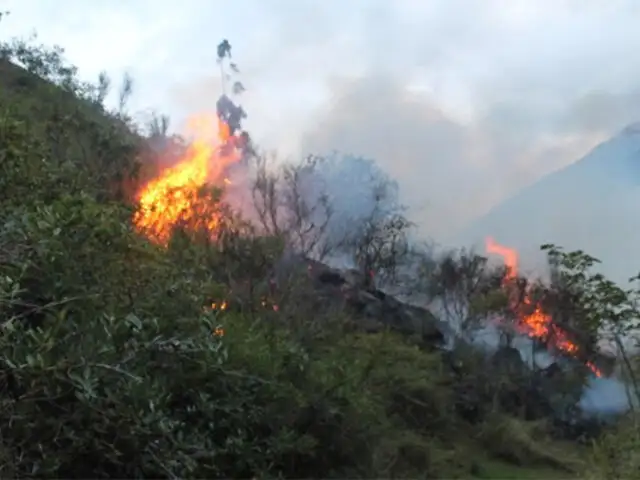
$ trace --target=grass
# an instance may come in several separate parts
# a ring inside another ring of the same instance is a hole
[[[484,458],[478,464],[477,473],[472,477],[477,479],[494,480],[511,480],[515,479],[526,480],[555,479],[576,479],[581,477],[577,474],[569,474],[563,469],[544,467],[519,466],[511,463],[490,458]]]

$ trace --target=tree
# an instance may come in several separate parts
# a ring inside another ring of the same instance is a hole
[[[255,156],[255,175],[252,187],[253,208],[260,228],[267,234],[282,237],[289,250],[322,261],[331,253],[334,246],[328,234],[328,229],[333,213],[328,196],[312,181],[317,163],[322,160],[318,157],[309,156],[298,164],[285,164],[274,170],[270,169],[268,156]]]
[[[257,158],[257,170],[253,186],[253,203],[259,223],[266,232],[284,236],[293,250],[318,260],[326,260],[357,268],[368,286],[373,286],[374,281],[391,285],[399,279],[399,274],[411,255],[418,255],[411,245],[409,237],[413,225],[405,215],[406,208],[397,201],[397,187],[372,161],[350,156],[337,156],[323,157],[310,155],[299,163],[274,166],[265,155]]]
[[[502,268],[489,268],[487,258],[466,250],[447,252],[434,262],[431,270],[427,272],[426,290],[430,304],[443,318],[456,328],[457,332],[466,343],[472,341],[478,329],[486,328],[491,325],[491,319],[498,316],[504,320],[496,325],[501,333],[505,344],[510,345],[513,335],[509,317],[507,296],[501,287],[506,271]]]
[[[542,245],[543,250],[547,251],[553,271],[555,282],[562,285],[566,297],[570,297],[571,307],[567,315],[569,317],[564,323],[572,323],[588,334],[592,346],[599,338],[609,339],[616,346],[626,374],[630,381],[633,389],[629,396],[640,399],[640,384],[625,345],[625,339],[630,337],[637,344],[638,340],[637,333],[640,311],[638,307],[640,291],[638,287],[624,289],[602,275],[591,270],[598,264],[599,260],[581,251],[566,252],[552,244]],[[636,276],[629,280],[637,285],[640,276]],[[632,407],[636,401],[630,401]]]

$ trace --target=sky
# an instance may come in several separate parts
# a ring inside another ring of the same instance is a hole
[[[259,144],[289,159],[305,153],[344,152],[373,158],[396,179],[421,231],[437,239],[445,237],[539,178],[573,162],[626,125],[640,119],[640,63],[636,58],[640,45],[640,3],[636,0],[493,0],[266,0],[184,0],[176,3],[165,0],[0,0],[0,9],[12,12],[0,25],[0,37],[27,36],[37,31],[40,42],[61,45],[84,78],[93,79],[104,69],[117,82],[126,71],[134,77],[133,110],[143,112],[153,109],[169,114],[177,126],[190,115],[213,109],[221,89],[215,46],[227,37],[247,91],[241,101],[249,116],[245,125]]]

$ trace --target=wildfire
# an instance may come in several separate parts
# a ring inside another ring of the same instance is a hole
[[[510,300],[511,306],[518,320],[517,326],[520,332],[532,338],[546,341],[555,350],[571,356],[576,356],[579,352],[579,346],[570,340],[565,332],[552,322],[551,316],[545,313],[539,305],[535,305],[526,291],[524,297],[519,301],[512,297]],[[491,238],[486,239],[486,249],[487,253],[499,255],[503,258],[507,271],[503,280],[503,288],[512,291],[512,281],[517,278],[518,264],[518,255],[516,250],[498,244]],[[586,362],[586,366],[598,377],[602,375],[599,369],[591,362]]]
[[[201,199],[200,192],[203,186],[232,183],[223,175],[226,167],[239,160],[240,156],[234,146],[235,137],[232,136],[228,125],[218,117],[217,121],[209,117],[202,116],[194,118],[188,125],[194,136],[194,140],[190,145],[184,157],[178,164],[163,171],[159,177],[148,182],[136,195],[139,207],[133,219],[135,227],[154,242],[164,244],[168,242],[172,230],[178,223],[215,229],[219,225],[220,218],[218,210]],[[212,137],[212,133],[217,131],[217,137]]]

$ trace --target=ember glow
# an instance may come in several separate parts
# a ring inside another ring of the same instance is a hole
[[[189,121],[189,130],[193,133],[194,139],[183,158],[175,165],[161,172],[159,176],[142,187],[136,196],[139,207],[132,221],[136,228],[154,242],[166,245],[173,229],[178,223],[215,230],[220,220],[218,209],[202,200],[200,192],[204,186],[219,186],[230,183],[224,176],[225,169],[240,159],[240,155],[235,148],[235,137],[231,136],[229,126],[219,118],[200,116]]]
[[[227,302],[225,301],[220,302],[222,303],[213,302],[211,305],[211,309],[214,310],[219,310],[223,311],[227,309]]]
[[[553,349],[566,355],[575,356],[579,353],[580,347],[571,341],[563,330],[552,322],[551,316],[545,313],[539,305],[535,305],[526,291],[523,298],[516,299],[513,283],[517,276],[518,268],[518,255],[516,250],[498,244],[491,238],[486,239],[486,249],[487,253],[501,256],[507,269],[503,282],[503,288],[515,294],[510,297],[511,310],[516,314],[518,330],[529,337],[544,341]],[[602,375],[599,369],[590,362],[586,362],[586,366],[598,377]]]

